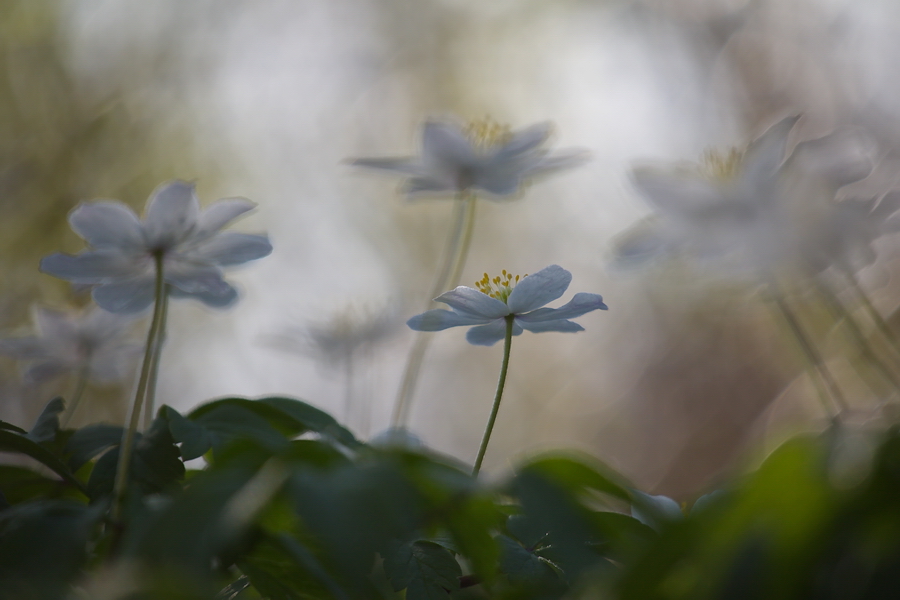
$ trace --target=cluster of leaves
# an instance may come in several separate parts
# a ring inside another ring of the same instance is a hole
[[[136,444],[123,516],[114,522],[109,513],[122,428],[103,424],[70,431],[58,427],[63,401],[53,399],[30,431],[0,423],[0,450],[28,458],[0,468],[0,596],[14,598],[330,599],[371,598],[555,598],[564,597],[673,598],[888,597],[900,578],[900,432],[889,432],[871,458],[856,461],[866,471],[848,479],[846,434],[838,428],[821,437],[794,440],[775,452],[758,471],[729,490],[702,498],[686,516],[674,501],[633,491],[613,472],[585,457],[554,454],[529,459],[502,483],[486,484],[471,477],[468,467],[409,445],[367,446],[325,413],[301,401],[278,397],[253,400],[232,397],[207,403],[184,415],[166,406]]]

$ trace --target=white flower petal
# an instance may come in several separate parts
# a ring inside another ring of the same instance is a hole
[[[672,249],[674,245],[670,232],[656,219],[650,219],[633,226],[614,240],[613,263],[616,267],[625,268],[641,265],[667,251]]]
[[[151,195],[148,203],[144,228],[147,246],[152,249],[169,249],[184,240],[197,225],[200,211],[199,202],[194,190],[194,184],[178,180],[159,185]]]
[[[142,311],[149,307],[154,302],[155,290],[155,277],[151,274],[104,284],[94,288],[92,292],[92,297],[97,304],[104,309],[114,313],[134,313]]]
[[[451,191],[456,191],[456,184],[449,180],[443,180],[432,177],[413,177],[406,181],[402,187],[401,191],[408,196],[433,193],[441,193]]]
[[[193,248],[186,254],[192,259],[223,266],[240,264],[267,256],[271,253],[272,247],[266,236],[247,234],[235,232],[221,232],[207,241]]]
[[[494,155],[494,160],[507,160],[522,154],[533,150],[544,142],[548,137],[552,129],[552,124],[549,122],[542,122],[528,127],[513,133],[507,143],[497,149]]]
[[[89,203],[82,203],[71,212],[68,219],[72,229],[90,245],[95,248],[117,248],[133,252],[138,250],[144,246],[143,230],[138,217],[131,208],[120,202],[112,201],[98,201]]]
[[[226,198],[215,201],[199,214],[196,232],[192,237],[193,240],[200,240],[208,238],[239,217],[255,208],[256,204],[244,198]]]
[[[225,308],[230,306],[235,303],[238,298],[238,293],[235,288],[223,280],[220,285],[215,289],[200,290],[195,292],[186,292],[176,287],[171,288],[170,294],[172,297],[183,298],[188,297],[196,299],[213,308]]]
[[[452,327],[473,325],[486,323],[491,320],[481,317],[465,316],[455,312],[442,309],[432,309],[409,319],[406,324],[412,329],[418,331],[440,331]]]
[[[459,286],[453,290],[445,293],[433,300],[447,304],[461,315],[467,317],[489,319],[495,319],[510,314],[510,307],[500,300],[491,297],[475,289],[463,286]]]
[[[571,273],[557,265],[551,265],[522,279],[515,287],[507,300],[509,310],[515,314],[522,314],[539,308],[561,297],[568,287],[572,278]]]
[[[72,366],[64,363],[56,359],[50,359],[50,360],[36,364],[30,367],[24,372],[23,378],[27,384],[36,384],[44,382],[57,377],[68,371],[72,370]]]
[[[529,176],[535,176],[559,170],[574,168],[582,165],[586,163],[590,160],[591,155],[589,151],[583,149],[573,148],[549,153],[539,157],[528,169],[526,175]]]
[[[188,262],[173,261],[166,264],[164,270],[165,281],[169,284],[188,294],[203,292],[209,292],[215,295],[225,293],[226,288],[231,287],[224,280],[220,269],[213,265]]]
[[[489,165],[479,170],[479,174],[476,177],[476,182],[474,186],[497,196],[508,196],[517,192],[520,187],[522,182],[523,170],[513,165],[509,165],[502,167],[493,167]]]
[[[751,187],[768,183],[774,179],[780,166],[784,162],[788,136],[799,116],[792,116],[784,119],[773,125],[757,139],[750,143],[742,159],[742,169],[741,178],[750,182]]]
[[[34,310],[33,317],[34,321],[41,338],[59,341],[73,339],[76,335],[76,327],[71,316],[63,312],[43,307],[38,307]]]
[[[720,206],[723,202],[721,190],[700,174],[689,171],[666,172],[652,167],[637,167],[632,172],[632,182],[641,194],[661,212],[671,216],[683,218],[695,213]]]
[[[579,332],[585,330],[582,326],[572,321],[562,319],[539,322],[526,322],[517,316],[516,321],[524,329],[534,333],[549,332]]]
[[[420,160],[413,158],[405,157],[403,158],[369,158],[351,159],[350,165],[389,171],[416,176],[422,173],[423,169]]]
[[[454,124],[436,121],[428,121],[423,125],[422,140],[422,165],[429,170],[434,167],[455,169],[461,166],[471,165],[475,161],[476,157],[471,144],[459,126]]]
[[[149,268],[151,264],[151,258],[125,254],[117,250],[105,249],[104,250],[88,251],[75,256],[58,253],[45,257],[41,260],[40,267],[41,272],[77,283],[91,284],[100,283],[113,278],[119,278],[133,275]]]
[[[0,339],[0,353],[24,360],[42,358],[46,357],[48,353],[42,340],[33,336],[28,337]]]
[[[569,302],[558,308],[540,308],[527,314],[517,315],[517,319],[521,322],[526,329],[530,329],[523,323],[534,323],[575,318],[595,310],[607,310],[608,308],[603,301],[601,296],[597,294],[587,293],[577,293]]]
[[[466,338],[469,343],[475,345],[491,346],[501,340],[505,339],[506,331],[506,319],[499,319],[486,325],[473,327],[466,333]],[[522,327],[514,322],[512,334],[516,336],[520,335],[523,331]]]

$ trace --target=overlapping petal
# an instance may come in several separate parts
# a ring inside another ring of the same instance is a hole
[[[216,201],[200,213],[195,233],[192,237],[195,241],[204,240],[217,233],[224,227],[234,220],[255,208],[256,204],[244,198],[224,198]]]
[[[443,309],[433,309],[421,314],[415,316],[407,321],[408,326],[413,329],[419,331],[440,331],[451,327],[483,324],[491,320],[482,317],[466,315]]]
[[[559,298],[564,294],[572,279],[571,273],[557,265],[551,265],[522,279],[515,287],[507,300],[508,310],[515,314],[520,315],[541,307]]]
[[[516,323],[524,329],[534,333],[549,332],[567,332],[572,333],[585,330],[582,326],[572,321],[562,319],[539,322],[526,322],[521,319],[516,319]]]
[[[151,272],[145,275],[116,281],[99,285],[92,290],[92,297],[97,304],[104,309],[114,313],[133,313],[145,310],[153,303],[155,290],[155,277]]]
[[[473,318],[491,320],[511,314],[510,306],[500,300],[491,297],[475,289],[464,286],[460,286],[439,296],[434,300],[449,305],[452,309],[461,315]]]
[[[151,195],[147,208],[145,221],[143,226],[146,243],[150,248],[166,249],[184,240],[194,229],[197,225],[200,212],[199,202],[194,190],[195,185],[178,179],[158,186]]]
[[[191,258],[217,265],[226,266],[239,264],[264,257],[271,253],[272,247],[266,236],[233,232],[222,232],[192,249],[188,254]]]
[[[103,249],[94,251],[87,251],[75,256],[59,253],[48,256],[41,260],[40,269],[44,273],[77,283],[90,284],[95,284],[111,279],[127,276],[150,265],[152,260],[148,257],[143,258],[112,249]]]
[[[499,319],[488,324],[479,326],[473,327],[466,333],[466,338],[469,343],[476,345],[490,346],[505,338],[506,332],[506,319]],[[523,332],[523,328],[514,321],[512,335],[517,336]]]
[[[594,310],[608,310],[600,295],[582,292],[577,294],[566,304],[558,308],[540,308],[531,312],[517,316],[517,321],[523,323],[536,323],[576,318]]]
[[[81,203],[69,216],[69,223],[73,230],[95,249],[109,248],[120,249],[126,251],[134,251],[142,247],[144,242],[143,231],[138,217],[133,210],[120,202],[108,201],[97,201],[89,203]]]

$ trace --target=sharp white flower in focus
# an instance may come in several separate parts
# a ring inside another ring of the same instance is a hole
[[[583,327],[570,320],[598,309],[607,310],[600,295],[589,293],[578,293],[566,304],[558,308],[544,308],[546,304],[560,298],[565,292],[571,281],[571,273],[556,264],[520,279],[504,272],[504,278],[496,277],[492,280],[486,275],[478,284],[479,289],[460,286],[434,299],[450,306],[451,310],[434,309],[413,317],[407,323],[410,328],[419,331],[438,331],[457,326],[474,326],[467,333],[467,341],[472,344],[489,346],[505,338],[506,331],[506,317],[514,315],[513,335],[519,335],[525,330],[537,333],[546,331],[569,332],[584,331]]]
[[[733,150],[728,153],[707,152],[704,164],[669,168],[638,167],[632,173],[634,185],[655,209],[655,214],[625,234],[618,245],[616,261],[620,264],[638,263],[663,254],[682,254],[730,276],[769,276],[775,269],[792,268],[807,272],[838,246],[855,245],[844,233],[837,234],[834,229],[847,219],[857,221],[860,211],[834,199],[838,188],[867,177],[872,168],[871,160],[859,146],[836,135],[801,143],[786,157],[787,140],[798,117],[791,117],[778,122],[742,151]]]
[[[77,372],[87,369],[88,378],[100,382],[109,382],[123,380],[132,372],[135,360],[142,350],[142,345],[128,342],[128,337],[134,318],[127,316],[113,314],[97,307],[81,313],[69,313],[41,307],[36,307],[33,318],[39,335],[17,338],[0,339],[0,352],[33,364],[24,372],[25,380],[30,383],[39,383],[69,372]]]
[[[540,123],[513,133],[491,121],[479,121],[465,128],[454,122],[430,120],[422,128],[421,154],[417,157],[399,158],[363,158],[350,161],[354,165],[395,172],[409,177],[402,189],[410,196],[425,194],[456,193],[480,190],[496,197],[508,196],[517,192],[525,180],[548,172],[582,165],[588,158],[584,150],[567,150],[552,152],[542,147],[553,129],[549,123]]]
[[[87,243],[91,249],[74,256],[59,253],[43,258],[40,271],[79,284],[93,285],[92,295],[97,304],[112,312],[127,313],[145,310],[154,300],[156,256],[162,258],[165,281],[174,297],[193,297],[212,307],[226,307],[237,299],[237,290],[223,279],[222,268],[260,258],[270,254],[272,247],[266,236],[220,231],[225,225],[256,207],[254,203],[240,198],[221,199],[202,211],[192,183],[174,181],[161,184],[150,196],[143,221],[127,206],[120,202],[103,200],[79,204],[69,215],[70,225]]]

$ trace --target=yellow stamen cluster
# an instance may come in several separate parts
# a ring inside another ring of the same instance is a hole
[[[722,181],[728,181],[734,178],[740,171],[742,164],[743,156],[743,152],[735,148],[731,148],[727,152],[723,152],[713,149],[709,149],[704,152],[703,161],[700,167],[703,175],[711,179]]]
[[[483,150],[506,144],[511,139],[511,131],[509,126],[500,124],[489,117],[483,119],[475,120],[470,122],[465,129],[465,134],[469,139],[473,146]]]
[[[501,276],[497,276],[492,279],[486,272],[482,279],[475,284],[477,290],[493,298],[506,302],[513,289],[520,279],[520,275],[513,275],[504,269]],[[522,278],[527,277],[526,273]]]

